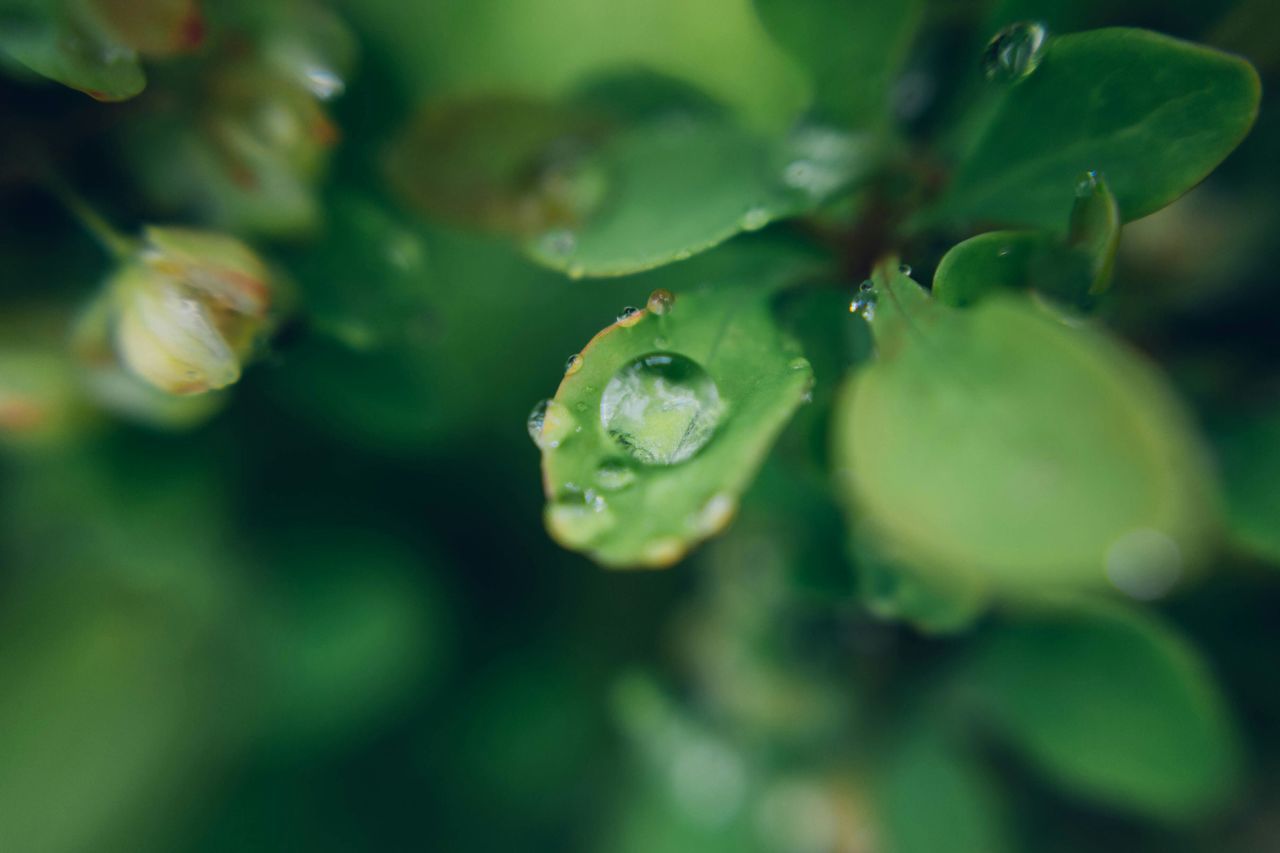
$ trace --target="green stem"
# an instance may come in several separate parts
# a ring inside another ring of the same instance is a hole
[[[138,245],[136,240],[125,235],[113,226],[90,205],[64,180],[50,171],[46,176],[46,187],[101,246],[117,261],[123,261],[136,252]]]

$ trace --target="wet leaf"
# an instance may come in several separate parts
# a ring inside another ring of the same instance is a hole
[[[1258,76],[1246,60],[1144,30],[1109,28],[1051,39],[1036,70],[1010,85],[983,135],[960,164],[951,187],[929,219],[978,219],[1054,228],[1067,217],[1069,205],[1059,190],[1083,171],[1096,170],[1108,176],[1123,221],[1137,219],[1163,207],[1198,183],[1236,147],[1254,122],[1260,95]]]
[[[922,4],[917,0],[883,3],[861,2],[854,0],[754,0],[755,10],[768,31],[808,72],[814,91],[814,109],[819,117],[849,126],[868,128],[879,126],[886,120],[891,89],[920,21]]]
[[[986,723],[1050,778],[1079,795],[1146,814],[1177,820],[1199,815],[1222,802],[1236,778],[1238,756],[1233,728],[1216,685],[1192,647],[1152,615],[1112,604],[1092,604],[1036,612],[1001,627],[985,639],[966,668],[964,682],[980,704]]]
[[[941,303],[959,307],[975,303],[986,294],[1003,290],[1034,290],[1079,307],[1108,286],[1119,242],[1120,224],[1117,206],[1103,177],[1088,172],[1077,180],[1077,191],[1065,238],[1047,230],[998,231],[982,234],[957,244],[944,256],[935,273],[932,292]]]
[[[1189,418],[1161,376],[1141,358],[1094,326],[1068,325],[1024,296],[998,294],[963,312],[935,302],[907,276],[883,266],[876,272],[872,326],[878,352],[874,363],[852,375],[837,405],[835,444],[845,493],[855,513],[884,538],[895,558],[942,578],[969,578],[995,592],[1021,594],[1054,587],[1100,587],[1110,583],[1137,597],[1157,597],[1196,566],[1216,525],[1213,482]]]
[[[571,362],[564,380],[533,432],[542,450],[547,527],[559,542],[608,566],[666,566],[678,561],[691,546],[723,529],[734,515],[740,493],[749,484],[774,439],[804,397],[812,380],[810,365],[776,326],[769,299],[777,280],[763,276],[718,281],[716,288],[681,290],[669,304],[656,291],[649,307],[626,315],[597,335]]]
[[[762,137],[732,126],[704,121],[680,120],[651,123],[617,135],[598,152],[606,192],[597,210],[576,227],[553,228],[530,241],[526,247],[533,259],[574,276],[613,276],[629,274],[683,259],[712,247],[741,232],[756,230],[775,220],[808,211],[864,173],[869,166],[870,151],[865,140],[822,128],[805,128],[784,139]]]

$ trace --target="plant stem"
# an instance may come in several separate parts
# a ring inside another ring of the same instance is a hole
[[[45,185],[90,235],[94,237],[114,260],[123,261],[137,250],[137,241],[125,235],[113,226],[87,202],[61,177],[51,171],[46,174]]]

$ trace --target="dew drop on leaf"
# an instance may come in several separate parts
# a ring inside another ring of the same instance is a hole
[[[757,205],[753,205],[746,210],[740,219],[739,224],[744,231],[755,231],[764,227],[769,222],[769,212],[764,208]]]
[[[564,372],[565,376],[571,376],[580,371],[584,363],[583,357],[579,354],[573,354],[566,361]]]
[[[571,230],[563,228],[557,228],[543,234],[539,239],[539,243],[542,249],[551,255],[562,257],[571,254],[576,247],[577,241],[576,237]]]
[[[596,484],[605,491],[617,491],[627,487],[636,479],[636,471],[626,463],[620,460],[606,460],[599,465],[596,471]]]
[[[647,305],[648,310],[653,314],[657,316],[663,316],[667,314],[673,306],[675,299],[674,295],[670,291],[663,288],[660,288],[653,291],[648,298]]]
[[[912,273],[912,267],[907,264],[900,264],[898,270],[903,275],[910,276]]]
[[[624,328],[628,328],[637,324],[643,319],[643,315],[640,310],[634,307],[628,306],[617,316],[616,321],[618,325]]]
[[[561,443],[574,430],[574,418],[564,405],[555,400],[545,399],[534,406],[527,420],[527,428],[531,438],[540,449],[549,449],[558,447]]]
[[[1013,82],[1026,77],[1036,70],[1042,59],[1047,38],[1047,30],[1043,24],[1036,22],[1017,22],[999,31],[988,44],[982,56],[982,70],[988,80],[1003,82]]]
[[[647,465],[672,465],[688,460],[711,439],[725,409],[715,383],[703,368],[691,359],[677,354],[653,353],[636,359],[621,368],[609,381],[604,390],[600,405],[601,422],[609,436],[634,459]]]
[[[1092,195],[1097,191],[1099,184],[1098,173],[1092,169],[1083,173],[1077,178],[1075,188],[1075,194],[1077,198],[1087,198]]]

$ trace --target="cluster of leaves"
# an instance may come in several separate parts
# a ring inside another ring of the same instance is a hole
[[[0,0],[0,54],[21,79],[33,73],[105,100],[130,99],[109,171],[133,190],[118,215],[190,223],[259,243],[272,263],[281,367],[247,390],[266,413],[337,438],[343,452],[451,455],[460,448],[518,490],[501,441],[518,428],[517,409],[547,393],[527,419],[541,456],[545,523],[554,541],[611,568],[672,566],[712,539],[698,554],[704,593],[688,608],[685,664],[699,701],[684,702],[646,673],[615,684],[615,715],[638,758],[604,845],[619,850],[825,850],[867,834],[896,851],[1014,849],[1013,797],[991,756],[1069,796],[1166,825],[1211,815],[1228,803],[1243,773],[1236,722],[1201,653],[1160,612],[1140,604],[1192,588],[1227,558],[1280,562],[1280,415],[1272,408],[1214,426],[1209,438],[1163,365],[1125,337],[1147,293],[1116,273],[1131,227],[1194,188],[1243,141],[1259,112],[1257,72],[1233,54],[1130,26],[1089,27],[1100,15],[1006,1],[963,11],[930,1],[753,0],[692,17],[680,2],[657,3],[624,34],[610,14],[576,1],[555,9],[581,32],[569,46],[529,24],[553,3],[462,2],[406,12],[397,3],[346,10],[378,52],[364,51],[367,98],[333,121],[354,65],[357,41],[339,15],[310,4]],[[13,635],[51,660],[0,659],[11,679],[60,714],[51,725],[85,761],[112,763],[116,738],[129,744],[131,783],[84,795],[104,812],[138,810],[172,781],[164,745],[182,741],[194,756],[188,703],[234,678],[252,681],[223,731],[201,732],[219,750],[267,738],[326,738],[377,718],[405,678],[407,651],[432,647],[411,560],[382,542],[255,531],[249,565],[322,567],[244,597],[251,623],[234,628],[247,573],[212,561],[188,568],[206,586],[190,601],[170,571],[151,576],[172,555],[212,536],[194,517],[224,517],[225,508],[148,519],[166,535],[138,554],[98,517],[122,487],[80,443],[101,433],[98,412],[184,429],[208,421],[238,378],[258,328],[207,304],[217,333],[190,330],[139,279],[159,261],[180,267],[189,289],[232,294],[270,276],[240,242],[206,242],[173,260],[175,234],[152,227],[87,313],[80,292],[14,313],[0,354],[0,440],[28,450],[37,443],[73,454],[22,471],[32,510],[8,521],[20,548],[36,552],[49,543],[40,517],[83,490],[70,513],[94,531],[86,544],[46,561],[55,567],[84,563],[87,551],[119,566],[121,609],[29,580],[66,634],[38,619],[14,622]],[[483,707],[520,705],[531,736],[489,728],[458,749],[500,753],[542,788],[551,769],[521,767],[544,728],[568,743],[557,690],[510,675]],[[6,810],[0,835],[53,850],[82,847],[108,821],[92,813],[57,830],[43,825],[47,810]],[[73,180],[83,148],[72,139],[37,156],[29,141],[53,138],[40,111],[27,111],[10,153],[44,181],[49,160]],[[111,636],[84,717],[58,703],[60,677]],[[1,770],[55,790],[67,779],[25,751]],[[727,75],[705,57],[706,29],[756,62]],[[875,644],[969,632],[890,663]],[[574,352],[554,393],[545,373],[523,368],[550,353]],[[0,720],[26,731],[45,706],[0,702]],[[463,522],[481,530],[506,523],[488,492]],[[230,642],[255,649],[230,665],[206,647]],[[853,653],[837,637],[850,623],[867,633]],[[588,340],[581,316],[617,315]],[[121,507],[121,530],[153,511]],[[145,637],[176,636],[178,649],[146,646]],[[130,703],[145,702],[149,717],[125,722]]]

